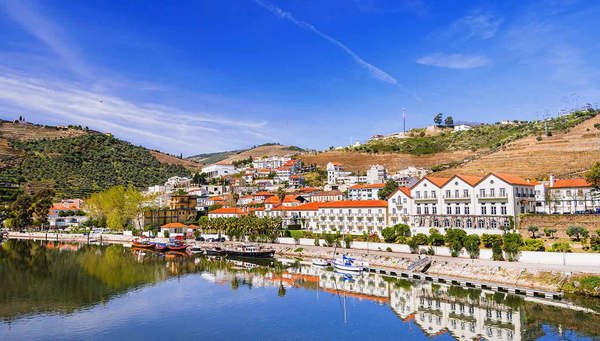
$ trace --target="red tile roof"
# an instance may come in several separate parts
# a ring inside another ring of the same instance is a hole
[[[224,207],[209,212],[209,214],[235,214],[242,215],[247,214],[247,211],[243,209],[239,208],[229,207]]]
[[[298,197],[295,195],[285,195],[283,202],[286,203],[296,203],[301,202],[296,199]]]
[[[481,181],[484,177],[478,176],[460,175],[458,175],[458,174],[454,176],[459,178],[468,184],[472,186],[474,186]]]
[[[160,226],[163,228],[184,228],[188,226],[182,223],[176,222],[172,222],[174,223],[170,223]]]
[[[450,179],[450,178],[435,177],[429,176],[427,176],[423,178],[426,179],[438,187],[441,187],[445,185]]]
[[[320,207],[335,208],[368,207],[387,207],[388,203],[384,200],[341,200],[343,201],[338,201],[326,202],[320,203]]]
[[[313,194],[313,196],[338,196],[343,194],[341,191],[337,190],[332,190],[330,191],[324,191],[318,192]]]
[[[379,189],[384,187],[386,185],[382,183],[379,184],[357,184],[350,187],[350,189]]]
[[[488,175],[493,175],[508,183],[512,185],[534,186],[535,186],[537,182],[531,182],[520,177],[515,175],[503,173],[491,173]]]
[[[280,203],[280,199],[276,196],[272,196],[268,198],[263,202],[266,204],[278,204]]]
[[[406,187],[399,187],[398,190],[404,193],[406,196],[411,197],[411,192],[410,188]]]
[[[565,188],[584,187],[592,187],[592,184],[588,182],[585,178],[578,178],[576,179],[557,179],[554,181],[554,185],[550,188]]]
[[[272,196],[275,194],[265,191],[260,191],[256,193],[255,192],[254,196]]]

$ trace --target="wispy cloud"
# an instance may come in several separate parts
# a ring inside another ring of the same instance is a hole
[[[398,1],[391,3],[384,0],[354,0],[356,7],[363,12],[375,13],[379,14],[398,13],[406,12],[413,13],[417,15],[424,15],[427,11],[427,7],[424,0],[408,0]]]
[[[449,28],[446,31],[446,35],[459,36],[463,39],[477,38],[482,39],[490,39],[496,35],[503,20],[490,14],[477,13],[462,17],[451,24]]]
[[[28,32],[42,42],[54,52],[58,56],[59,56],[68,67],[79,76],[90,77],[93,73],[90,68],[76,50],[74,49],[65,41],[63,33],[60,27],[46,18],[37,11],[32,4],[27,1],[3,1],[1,5],[13,20],[20,25]]]
[[[367,62],[344,44],[338,40],[324,33],[311,24],[297,19],[289,12],[287,12],[272,4],[261,0],[253,0],[259,5],[278,17],[289,21],[302,28],[315,34],[339,48],[347,54],[359,65],[371,73],[376,78],[382,81],[392,84],[398,84],[396,79],[381,69]]]
[[[271,139],[265,132],[267,121],[250,121],[230,119],[225,116],[186,111],[171,107],[149,103],[136,103],[120,97],[83,89],[81,85],[53,80],[34,78],[15,73],[8,73],[4,70],[0,80],[0,108],[7,112],[11,108],[61,120],[89,126],[104,131],[111,132],[128,140],[139,141],[148,141],[155,148],[162,148],[171,151],[181,151],[192,152],[224,149],[236,144],[242,146]]]
[[[420,58],[415,61],[419,64],[433,66],[442,68],[459,69],[468,69],[480,67],[488,64],[489,60],[485,56],[454,54],[434,53]]]

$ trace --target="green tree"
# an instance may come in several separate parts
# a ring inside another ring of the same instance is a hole
[[[440,126],[442,124],[443,118],[443,114],[441,113],[437,113],[434,117],[433,121],[435,125]]]
[[[539,227],[535,226],[528,226],[527,229],[529,233],[530,231],[532,238],[536,239],[536,234],[539,230]]]
[[[108,228],[113,229],[122,229],[132,221],[137,218],[142,211],[142,204],[144,200],[143,195],[132,186],[125,187],[120,185],[98,193],[93,194],[86,202],[86,207],[89,212],[91,217],[98,220],[105,221]]]
[[[413,236],[412,240],[414,240],[417,244],[418,245],[427,245],[429,242],[429,238],[426,234],[422,233],[419,233],[414,236]]]
[[[446,232],[446,242],[451,251],[451,255],[456,258],[464,246],[464,241],[467,235],[466,231],[462,229],[448,229]]]
[[[509,261],[516,261],[518,257],[520,248],[522,246],[523,242],[521,235],[517,233],[506,233],[503,238],[503,249]]]
[[[452,116],[447,116],[444,123],[445,123],[445,126],[450,127],[454,126],[454,122]]]
[[[592,184],[596,189],[600,189],[600,161],[597,161],[592,167],[592,168],[585,173],[585,177],[588,182]]]
[[[554,238],[554,233],[558,232],[557,231],[557,229],[551,228],[544,228],[544,233],[547,237]]]
[[[349,234],[345,234],[347,235],[344,235],[344,243],[346,248],[351,248],[351,244],[353,240],[353,236]]]
[[[586,239],[589,235],[589,231],[585,228],[580,226],[572,225],[567,228],[566,233],[568,236],[576,241],[580,241],[582,237]]]
[[[378,198],[381,200],[385,200],[398,189],[398,186],[395,180],[390,178],[386,182],[383,188],[381,188],[378,192]]]
[[[571,248],[569,243],[567,242],[559,242],[552,244],[551,249],[552,252],[571,252]]]
[[[276,194],[279,199],[282,204],[286,195],[284,188],[280,187],[277,190]]]
[[[433,246],[443,246],[445,242],[445,238],[437,229],[433,228],[432,227],[429,231],[430,235],[429,236],[430,244]]]
[[[480,251],[480,245],[481,241],[479,236],[475,234],[471,234],[471,235],[466,236],[464,240],[464,246],[467,252],[468,252],[471,259],[475,259],[479,257]]]
[[[545,251],[545,247],[542,241],[538,239],[524,239],[524,244],[521,248],[521,250],[526,251]]]
[[[396,225],[389,227],[384,228],[382,231],[382,235],[384,239],[385,242],[390,243],[394,242],[400,237],[410,237],[411,233],[410,232],[410,228],[408,225],[404,224],[396,224]]]

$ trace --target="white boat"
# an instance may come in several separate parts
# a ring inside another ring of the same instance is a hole
[[[316,259],[312,259],[312,265],[319,266],[328,266],[330,263],[327,261],[323,259],[315,258]]]
[[[357,272],[362,272],[364,268],[364,266],[369,265],[363,262],[357,261],[353,258],[349,257],[345,255],[342,255],[342,258],[335,259],[333,262],[333,266],[337,269],[342,271]]]

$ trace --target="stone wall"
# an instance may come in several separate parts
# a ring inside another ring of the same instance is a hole
[[[527,230],[527,226],[535,226],[539,227],[539,234],[543,234],[544,228],[554,228],[558,230],[557,234],[555,236],[559,238],[569,238],[566,234],[566,230],[569,226],[576,225],[585,227],[592,233],[600,229],[600,215],[524,215],[520,217],[518,227],[521,234],[525,237],[529,238],[531,234]]]

